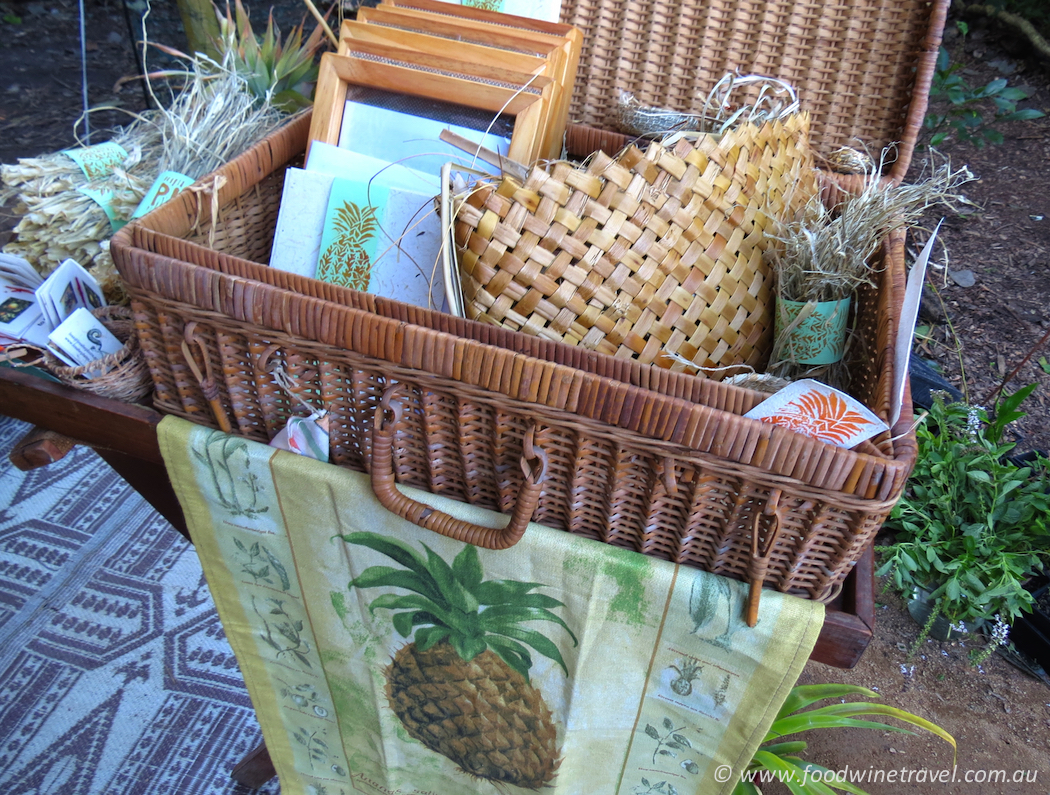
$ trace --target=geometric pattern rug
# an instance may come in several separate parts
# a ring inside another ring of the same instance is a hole
[[[0,416],[0,792],[4,795],[273,795],[280,790],[276,779],[254,791],[230,779],[230,769],[262,739],[236,660],[225,638],[193,548],[89,448],[79,446],[55,464],[24,473],[10,465],[6,454],[30,426]]]

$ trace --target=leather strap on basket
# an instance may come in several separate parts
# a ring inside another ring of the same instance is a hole
[[[530,426],[524,437],[521,465],[525,478],[516,500],[509,524],[504,528],[485,528],[453,517],[407,497],[396,489],[393,467],[393,444],[394,430],[404,410],[397,394],[400,385],[394,385],[385,391],[375,413],[372,434],[372,457],[370,471],[372,489],[382,505],[395,514],[421,527],[476,546],[496,550],[509,548],[521,539],[536,507],[547,470],[548,458],[544,450],[533,447],[535,426]]]
[[[210,361],[205,348],[196,332],[197,322],[192,321],[184,327],[184,338],[181,344],[183,355],[188,366],[194,375],[204,395],[221,430],[225,433],[232,433],[232,427],[219,398],[219,392],[217,383],[212,373]],[[199,352],[204,365],[203,370],[198,366],[190,346],[195,345]]]
[[[762,513],[756,512],[753,518],[751,540],[751,556],[748,573],[750,584],[746,622],[749,627],[754,627],[757,623],[761,591],[770,560],[771,553],[782,529],[782,519],[779,501],[782,493],[780,489],[772,489]],[[760,545],[759,532],[762,515],[772,517],[766,532],[764,542]]]

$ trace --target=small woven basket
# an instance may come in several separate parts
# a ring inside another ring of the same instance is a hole
[[[142,398],[152,390],[153,385],[149,369],[140,351],[137,337],[135,333],[133,312],[129,307],[117,306],[107,306],[92,310],[92,314],[124,344],[120,350],[84,366],[68,367],[50,353],[44,352],[44,364],[59,380],[67,385],[101,396],[127,402],[134,402]]]
[[[682,139],[670,149],[653,142],[645,154],[632,144],[614,159],[599,150],[584,167],[557,161],[548,171],[535,167],[523,186],[510,179],[475,192],[457,209],[456,238],[467,317],[666,368],[682,367],[669,352],[707,369],[742,364],[761,369],[771,353],[774,297],[772,274],[763,254],[777,242],[772,236],[776,221],[802,207],[819,189],[808,142],[809,115],[802,113],[760,126],[748,123],[722,135],[702,134],[695,143]]]

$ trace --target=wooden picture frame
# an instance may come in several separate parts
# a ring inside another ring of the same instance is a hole
[[[548,139],[543,149],[561,154],[563,133],[567,121],[583,40],[582,32],[570,25],[553,23],[430,0],[386,0],[374,8],[362,7],[358,12],[358,21],[426,34],[447,39],[506,50],[540,55],[554,64],[554,79],[562,89],[553,110]]]
[[[348,90],[352,86],[438,101],[495,114],[502,113],[515,119],[508,158],[528,165],[536,159],[542,143],[542,124],[546,101],[550,102],[552,81],[548,78],[489,66],[482,66],[423,53],[395,49],[378,44],[361,42],[355,55],[324,54],[321,59],[309,139],[338,145]],[[522,89],[527,83],[535,92]]]
[[[552,81],[544,97],[544,109],[540,123],[543,133],[540,146],[535,158],[555,159],[561,156],[564,123],[558,124],[556,118],[565,88],[557,81],[557,59],[548,59],[529,54],[476,44],[358,21],[348,20],[343,22],[340,32],[339,54],[349,56],[368,49],[367,45],[385,46],[393,49],[417,52],[465,62],[475,67],[494,67],[542,77]]]

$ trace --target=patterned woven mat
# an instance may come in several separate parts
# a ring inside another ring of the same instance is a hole
[[[250,790],[228,778],[233,767],[262,737],[238,668],[222,630],[193,549],[91,450],[79,447],[55,465],[23,474],[10,465],[6,453],[29,426],[0,416],[0,644],[0,792],[10,795],[60,792],[64,795],[167,795],[279,793],[276,778],[260,790]]]

